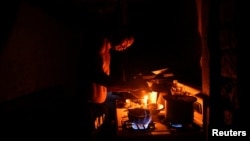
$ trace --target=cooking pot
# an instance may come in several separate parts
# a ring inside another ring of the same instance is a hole
[[[150,111],[148,109],[140,108],[135,108],[131,109],[128,109],[128,115],[129,121],[130,121],[137,124],[146,124],[150,122],[151,118]]]
[[[163,108],[164,110],[164,105],[162,104],[151,103],[147,105],[147,109],[149,110],[151,115],[158,115]]]
[[[172,123],[178,123],[182,124],[191,123],[193,122],[193,112],[194,114],[193,104],[197,99],[196,97],[184,95],[167,95],[163,97],[167,102],[166,110],[167,115],[166,116],[168,121]]]

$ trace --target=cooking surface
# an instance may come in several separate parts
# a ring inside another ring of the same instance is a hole
[[[157,122],[153,122],[155,123],[155,127],[153,131],[147,132],[148,131],[144,132],[136,131],[134,132],[130,130],[127,130],[122,127],[122,122],[127,121],[128,121],[127,110],[126,108],[116,108],[117,122],[117,134],[119,135],[128,134],[128,133],[132,135],[138,135],[138,133],[141,135],[152,135],[167,134],[165,135],[170,134],[170,132],[168,128],[164,125],[158,121]]]
[[[128,121],[129,121],[127,113],[128,112],[127,108],[123,107],[120,105],[116,105],[116,120],[117,124],[116,129],[117,129],[116,134],[118,139],[120,140],[127,139],[131,140],[135,139],[136,140],[140,139],[147,140],[157,139],[158,140],[164,140],[172,138],[175,139],[184,139],[186,140],[192,138],[192,140],[199,140],[204,137],[203,134],[202,130],[199,128],[194,127],[188,128],[181,128],[175,128],[171,127],[165,119],[165,115],[164,111],[161,111],[158,116],[158,118],[152,118],[152,122],[154,126],[155,127],[142,130],[137,130],[132,128],[128,128],[124,127],[124,123]],[[116,100],[116,103],[120,103],[120,99]]]
[[[172,140],[195,140],[200,141],[205,140],[205,136],[202,128],[197,126],[196,123],[189,123],[191,122],[186,123],[180,127],[173,127],[169,121],[166,112],[166,108],[160,111],[160,113],[151,117],[153,125],[153,128],[146,128],[152,126],[143,126],[140,130],[136,129],[135,130],[133,125],[139,126],[135,124],[129,120],[128,113],[127,109],[134,108],[139,106],[141,108],[148,104],[151,100],[149,98],[146,104],[144,104],[145,96],[151,94],[152,91],[148,91],[146,88],[148,87],[137,87],[136,88],[134,84],[133,87],[116,87],[112,93],[113,96],[119,97],[115,101],[115,105],[116,127],[116,136],[119,141],[124,140],[145,140],[143,141],[150,140],[148,141],[157,140],[167,140],[165,139]],[[159,94],[161,93],[156,102],[162,104],[166,107],[164,98],[159,98],[166,94],[171,94],[170,87],[164,83],[158,83],[163,85],[166,89],[160,89]],[[199,92],[192,89],[193,88],[183,84],[182,85],[190,96]],[[127,127],[127,121],[130,124]],[[131,86],[131,84],[127,86]]]

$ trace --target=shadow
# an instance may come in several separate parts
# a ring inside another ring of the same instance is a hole
[[[18,7],[20,3],[19,0],[15,0],[9,1],[5,0],[0,2],[0,17],[2,22],[1,23],[2,25],[0,27],[0,54],[1,54],[3,49],[5,46],[9,36],[12,28],[16,19],[16,18],[18,11]]]
[[[73,122],[74,117],[72,109],[72,103],[63,88],[58,86],[59,87],[53,87],[36,91],[36,92],[11,100],[0,103],[0,127],[1,131],[4,131],[2,135],[12,133],[10,134],[14,136],[19,134],[26,138],[30,137],[31,134],[36,135],[43,137],[50,137],[51,135],[58,138],[65,137],[71,133]]]

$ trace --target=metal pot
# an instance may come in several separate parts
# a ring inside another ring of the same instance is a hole
[[[134,108],[132,109],[128,109],[128,115],[129,121],[130,121],[137,124],[146,124],[150,122],[151,118],[150,111],[148,109],[138,108]]]
[[[167,105],[166,111],[167,115],[167,120],[172,123],[179,123],[183,124],[188,123],[192,123],[193,121],[193,112],[194,114],[193,104],[197,99],[196,97],[184,95],[168,95],[163,97],[167,102],[166,101]]]

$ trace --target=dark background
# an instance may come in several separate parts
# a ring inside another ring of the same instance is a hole
[[[136,40],[134,45],[123,53],[116,53],[112,52],[112,74],[121,79],[124,71],[127,79],[139,73],[147,74],[152,70],[169,67],[168,71],[174,73],[175,78],[188,84],[201,87],[201,69],[199,64],[201,53],[201,47],[197,29],[197,17],[195,0],[174,0],[170,1],[154,0],[127,0],[128,4],[121,4],[123,0],[35,0],[4,0],[0,2],[0,16],[2,25],[0,27],[0,121],[0,125],[5,131],[8,126],[11,132],[17,126],[21,130],[25,127],[45,127],[49,125],[58,129],[56,126],[63,127],[62,122],[68,117],[64,110],[69,108],[70,95],[74,95],[75,81],[75,72],[77,67],[78,55],[89,56],[87,46],[85,51],[79,53],[79,48],[85,48],[81,43],[83,34],[85,30],[90,29],[96,26],[103,26],[125,24],[133,28]],[[221,47],[228,46],[228,44],[223,44],[219,37],[224,29],[218,22],[224,23],[231,22],[230,18],[234,13],[225,7],[218,8],[215,6],[221,2],[226,5],[231,3],[224,1],[211,1],[215,3],[211,8],[212,13],[208,12],[212,17],[208,18],[208,24],[205,20],[203,26],[209,25],[209,32],[204,34],[209,36],[208,47],[212,60],[208,68],[202,69],[212,71],[205,78],[211,78],[211,83],[204,83],[205,88],[210,90],[210,98],[212,99],[211,118],[215,125],[223,120],[223,111],[220,111],[221,99],[220,101],[221,79],[221,65],[219,60]],[[227,11],[224,18],[220,19],[219,13],[223,13],[224,10]],[[242,90],[243,85],[239,85],[241,89],[240,96],[246,94]],[[227,38],[230,43],[235,39]],[[231,28],[226,35],[231,35]],[[244,124],[245,120],[237,119]],[[84,64],[82,66],[87,68],[88,65]],[[237,22],[236,30],[240,24]],[[226,64],[231,64],[230,59]],[[242,80],[243,74],[239,73]],[[241,101],[246,98],[241,97]],[[240,112],[245,113],[244,109]],[[224,70],[231,70],[226,68]]]
[[[124,52],[120,53],[113,53],[112,60],[112,74],[119,78],[125,72],[126,77],[129,78],[140,73],[148,74],[152,70],[164,68],[169,68],[168,72],[174,73],[176,79],[196,86],[201,87],[201,70],[199,64],[200,54],[201,49],[197,31],[197,18],[195,0],[191,1],[180,0],[164,2],[160,1],[138,0],[128,0],[126,5],[120,3],[123,1],[110,0],[102,1],[98,0],[94,1],[84,0],[63,1],[55,0],[32,1],[28,0],[14,0],[10,1],[3,1],[1,4],[3,26],[1,26],[1,44],[0,51],[1,55],[0,74],[1,79],[0,84],[1,92],[1,100],[10,99],[31,93],[38,90],[59,85],[75,85],[69,82],[73,77],[76,66],[75,63],[78,55],[88,56],[87,49],[83,52],[79,52],[79,48],[86,48],[81,45],[82,36],[79,34],[84,34],[84,30],[92,28],[96,26],[113,26],[125,24],[130,26],[134,31],[136,40],[133,46]]]
[[[112,52],[112,74],[118,78],[122,79],[123,72],[128,79],[139,73],[147,74],[151,74],[150,71],[163,68],[169,68],[168,72],[174,73],[176,79],[191,85],[201,87],[201,70],[199,64],[200,54],[201,49],[197,29],[197,17],[195,4],[195,0],[190,1],[182,0],[169,1],[133,0],[128,0],[127,6],[115,0],[71,0],[39,0],[35,1],[31,0],[6,0],[0,2],[1,13],[0,17],[3,24],[0,28],[0,116],[0,123],[1,129],[11,133],[15,131],[21,132],[25,132],[24,127],[30,131],[35,128],[34,133],[40,128],[44,128],[52,132],[55,130],[63,129],[71,122],[64,122],[74,120],[70,114],[71,100],[71,96],[75,94],[76,80],[75,73],[78,67],[77,64],[79,56],[88,56],[88,47],[82,46],[82,34],[96,26],[104,26],[128,24],[134,31],[136,40],[133,46],[124,52],[118,53]],[[88,64],[83,64],[80,67],[88,68]],[[91,77],[87,73],[85,77]]]

